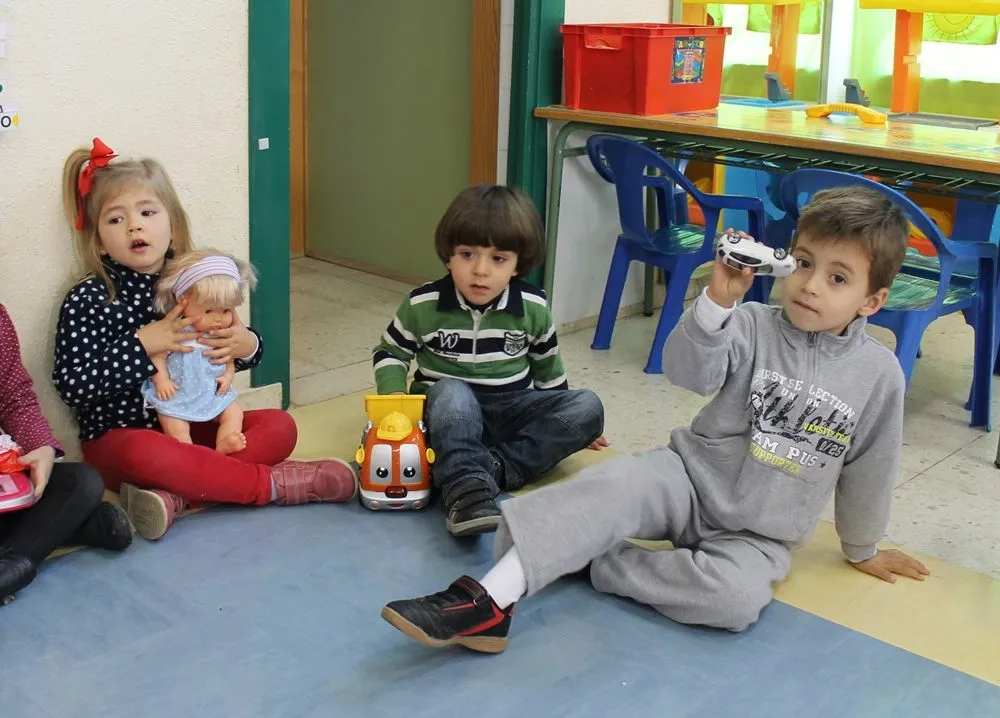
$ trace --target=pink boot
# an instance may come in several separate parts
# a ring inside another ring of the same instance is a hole
[[[148,540],[157,540],[165,534],[179,514],[184,511],[185,503],[183,499],[166,491],[153,489],[141,489],[130,484],[122,483],[120,491],[120,502],[135,530],[139,535]]]
[[[313,502],[325,502],[342,503],[350,500],[358,494],[358,478],[353,468],[345,460],[335,458],[310,461],[298,461],[292,460],[281,462],[272,468],[271,476],[277,489],[277,504],[282,505],[295,505]]]

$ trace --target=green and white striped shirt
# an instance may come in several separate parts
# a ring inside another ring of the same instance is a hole
[[[559,352],[556,333],[543,291],[522,280],[514,279],[499,297],[481,311],[469,305],[457,290],[450,275],[417,288],[403,301],[373,352],[374,372],[379,395],[405,390],[410,362],[416,357],[417,367],[410,393],[423,393],[429,385],[442,378],[455,378],[466,382],[477,391],[510,391],[524,389],[566,389],[567,381]]]

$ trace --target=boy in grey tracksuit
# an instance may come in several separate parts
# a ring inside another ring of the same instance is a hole
[[[411,637],[433,647],[456,643],[485,653],[504,650],[514,602],[564,575],[584,570],[595,589],[641,601],[676,621],[742,631],[755,622],[790,568],[790,550],[807,539],[832,492],[836,492],[836,523],[845,556],[854,567],[892,582],[896,573],[922,579],[927,569],[902,552],[876,548],[886,529],[901,443],[905,379],[893,354],[865,333],[866,318],[882,308],[904,255],[909,233],[904,213],[885,196],[863,188],[844,188],[817,193],[802,214],[792,246],[798,269],[784,283],[781,308],[749,303],[735,307],[754,277],[717,261],[710,285],[683,316],[666,344],[664,367],[670,381],[704,395],[716,394],[689,426],[673,430],[668,447],[607,460],[567,482],[535,491],[502,504],[503,522],[497,536],[497,565],[479,582],[465,575],[439,594],[387,604],[382,617]],[[674,551],[648,551],[626,541],[627,537],[672,541]]]

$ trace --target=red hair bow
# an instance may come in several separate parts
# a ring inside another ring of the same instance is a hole
[[[85,199],[89,194],[91,190],[95,171],[108,166],[111,159],[117,157],[116,153],[96,136],[93,140],[93,146],[90,152],[89,158],[84,165],[78,180],[78,210],[75,227],[78,230],[83,230],[85,219]]]

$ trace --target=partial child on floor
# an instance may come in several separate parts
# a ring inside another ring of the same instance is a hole
[[[193,424],[190,445],[162,434],[156,412],[146,404],[140,387],[158,371],[150,357],[167,352],[188,352],[192,318],[183,319],[181,303],[161,317],[153,307],[153,293],[166,259],[192,251],[187,216],[164,168],[154,159],[122,161],[98,138],[90,150],[75,150],[66,161],[63,186],[66,211],[87,276],[69,291],[61,308],[56,336],[53,378],[58,392],[77,417],[85,460],[99,470],[108,488],[121,491],[122,503],[140,536],[158,540],[190,502],[217,502],[258,505],[348,501],[357,491],[356,474],[341,458],[310,462],[286,460],[296,444],[297,431],[293,418],[281,410],[246,411],[242,422],[247,448],[225,456],[215,450],[218,427],[211,423]],[[199,342],[212,348],[204,354],[220,366],[232,360],[238,372],[259,364],[264,342],[234,314],[231,327],[198,334]]]
[[[104,486],[98,473],[87,464],[58,461],[64,452],[41,411],[31,378],[22,363],[17,335],[6,309],[0,304],[0,427],[21,449],[20,462],[30,474],[36,502],[29,507],[0,515],[0,605],[34,580],[37,571],[49,554],[61,545],[83,545],[118,551],[128,548],[132,541],[132,529],[125,514],[115,505],[102,501]]]
[[[243,431],[243,411],[236,402],[236,393],[232,386],[236,371],[234,359],[229,358],[224,365],[212,362],[203,352],[213,348],[198,341],[197,335],[231,328],[236,320],[236,308],[243,304],[245,289],[252,291],[256,284],[256,273],[248,263],[214,250],[196,250],[167,261],[155,290],[154,307],[161,315],[182,304],[182,317],[191,323],[184,329],[191,337],[182,344],[192,349],[186,352],[160,352],[149,357],[157,372],[143,384],[142,391],[147,404],[156,410],[163,433],[191,445],[191,423],[218,422],[215,449],[223,454],[234,454],[246,448],[247,442]]]
[[[434,484],[441,492],[447,530],[456,537],[495,531],[501,516],[494,497],[501,491],[516,489],[539,478],[568,456],[584,448],[603,449],[603,405],[593,391],[569,389],[544,292],[521,278],[542,260],[544,249],[542,223],[530,200],[514,190],[500,186],[476,186],[462,191],[447,209],[436,230],[435,247],[449,274],[413,290],[400,306],[372,355],[379,394],[405,393],[410,362],[416,358],[417,367],[410,393],[427,393],[426,419],[429,442],[437,457],[432,472]]]
[[[853,188],[818,192],[802,214],[792,245],[798,269],[784,283],[781,308],[752,303],[735,306],[754,280],[750,271],[736,272],[717,260],[709,287],[685,313],[666,344],[664,366],[670,381],[703,395],[716,394],[690,425],[673,430],[669,447],[608,460],[567,481],[505,502],[495,550],[500,562],[479,582],[465,575],[439,594],[388,603],[382,617],[409,636],[430,646],[457,644],[489,653],[505,649],[514,603],[567,574],[583,571],[597,590],[634,599],[679,622],[742,631],[754,623],[789,570],[791,549],[805,541],[832,493],[836,494],[836,525],[847,560],[858,569],[892,582],[896,573],[921,580],[929,571],[918,561],[898,551],[876,548],[886,531],[902,440],[904,376],[894,354],[865,333],[866,318],[881,309],[904,257],[909,231],[904,213],[886,197],[870,190]],[[651,552],[626,541],[629,537],[672,541],[675,550]]]

